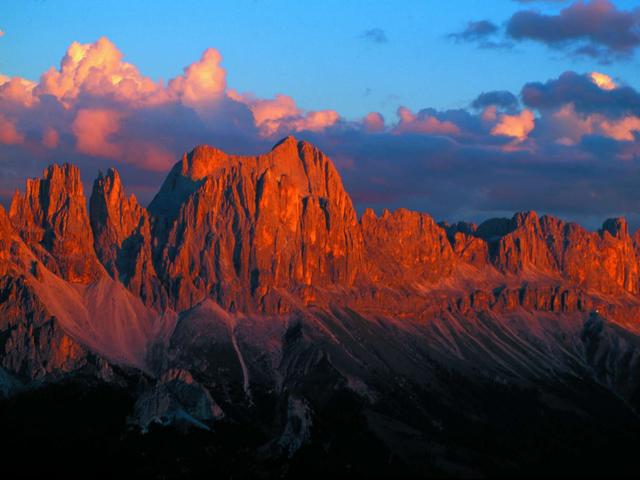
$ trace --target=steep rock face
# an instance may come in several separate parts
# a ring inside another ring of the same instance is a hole
[[[16,193],[11,203],[9,216],[13,225],[24,240],[47,267],[69,281],[79,283],[87,283],[97,278],[102,270],[94,251],[93,241],[79,169],[69,164],[63,166],[53,165],[45,169],[41,179],[28,179],[25,194]]]
[[[515,215],[511,221],[510,232],[500,238],[496,251],[493,258],[495,264],[503,271],[516,274],[521,272],[527,267],[533,267],[543,271],[552,271],[555,266],[555,261],[546,244],[545,233],[542,228],[539,218],[535,212],[526,212]]]
[[[106,359],[145,370],[147,351],[165,342],[175,326],[175,316],[169,309],[161,314],[144,306],[138,295],[131,294],[119,281],[115,281],[106,274],[94,253],[93,238],[77,169],[69,166],[53,166],[45,171],[44,179],[27,181],[27,194],[13,197],[10,220],[4,210],[0,211],[0,367],[24,381],[52,377],[86,368],[101,372],[109,367]],[[106,228],[114,226],[106,222]]]
[[[157,246],[156,264],[178,309],[188,308],[210,295],[226,308],[246,308],[251,305],[266,310],[284,309],[281,298],[272,298],[277,288],[292,291],[326,287],[334,284],[351,285],[360,272],[362,261],[362,239],[351,200],[344,190],[339,175],[328,158],[312,145],[288,137],[266,154],[255,157],[232,156],[210,147],[197,147],[176,165],[149,208],[156,217]]]
[[[639,269],[638,242],[629,235],[626,221],[621,218],[607,220],[598,232],[589,232],[579,225],[549,216],[540,217],[534,212],[520,212],[510,219],[491,219],[476,227],[465,224],[447,225],[447,233],[455,253],[464,261],[480,268],[487,264],[491,264],[504,274],[522,280],[540,275],[593,289],[606,294],[624,292],[637,293],[639,289]]]
[[[139,205],[134,195],[127,198],[117,170],[109,169],[106,175],[100,174],[94,183],[90,201],[90,219],[94,237],[94,243],[96,254],[110,275],[127,286],[132,293],[140,296],[147,305],[153,305],[163,309],[167,304],[167,296],[158,278],[152,260],[151,237],[151,225],[148,212]]]
[[[66,333],[55,317],[51,316],[46,307],[39,299],[24,277],[17,277],[6,275],[0,281],[0,366],[24,381],[29,381],[76,370],[87,364],[90,353]]]
[[[600,237],[601,264],[603,269],[616,284],[628,292],[637,293],[640,289],[640,278],[639,265],[640,259],[637,255],[633,244],[633,240],[628,231],[627,221],[623,218],[614,218],[605,221],[602,229],[599,233]]]
[[[445,232],[429,215],[400,208],[392,213],[387,210],[378,218],[372,210],[367,209],[361,219],[362,232],[365,244],[368,271],[371,281],[387,284],[409,284],[417,282],[433,282],[452,274],[456,259]]]
[[[461,222],[451,225],[443,221],[439,225],[444,228],[456,256],[466,263],[474,266],[479,269],[486,267],[489,263],[489,247],[487,242],[480,237],[477,224]]]
[[[14,242],[15,244],[14,238],[16,235],[4,207],[0,204],[0,275],[5,275],[9,270],[11,266],[11,261],[12,253],[15,249]]]
[[[454,252],[461,260],[480,269],[486,267],[489,261],[489,249],[486,242],[472,235],[460,232],[456,232],[453,236],[452,240],[452,244]]]
[[[402,209],[379,217],[367,210],[359,223],[332,163],[313,146],[288,138],[264,156],[235,157],[210,147],[198,147],[174,167],[148,212],[125,194],[115,170],[95,180],[91,201],[91,231],[82,220],[82,197],[72,174],[57,166],[14,200],[11,219],[0,206],[0,397],[81,370],[80,383],[94,389],[88,372],[121,384],[137,401],[127,411],[130,421],[145,430],[155,423],[191,426],[214,430],[216,437],[207,438],[207,464],[211,445],[225,445],[230,424],[245,425],[230,434],[244,443],[227,451],[256,451],[262,459],[294,458],[276,477],[303,458],[329,459],[360,446],[365,466],[377,457],[397,476],[392,459],[401,457],[460,462],[465,468],[449,470],[453,476],[511,472],[486,467],[487,459],[531,473],[531,464],[576,451],[566,462],[571,472],[587,458],[606,458],[599,447],[615,439],[632,446],[638,443],[618,436],[618,425],[636,433],[640,398],[640,299],[637,294],[640,233],[631,239],[624,219],[608,219],[599,232],[588,232],[577,225],[531,212],[475,224],[438,225],[427,215]],[[69,276],[67,251],[87,240],[109,275]],[[603,440],[584,454],[582,439],[590,446],[594,438]],[[120,444],[127,435],[119,431],[112,444]],[[244,442],[247,436],[257,437],[250,449]],[[178,455],[181,470],[191,463]],[[340,466],[354,462],[339,455]],[[225,426],[216,424],[223,416],[231,421]],[[381,442],[390,448],[377,454]],[[177,305],[178,315],[164,305]]]

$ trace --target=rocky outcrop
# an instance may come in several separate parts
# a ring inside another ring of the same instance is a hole
[[[377,216],[371,209],[364,212],[360,221],[331,161],[313,145],[287,137],[266,154],[255,156],[233,156],[208,146],[198,146],[175,165],[148,210],[139,205],[134,196],[126,196],[118,171],[111,169],[94,180],[88,216],[78,169],[69,165],[48,167],[41,179],[28,180],[26,193],[15,195],[8,215],[0,208],[0,268],[6,273],[3,285],[3,365],[8,372],[36,376],[78,367],[90,349],[108,358],[154,373],[162,372],[163,349],[169,344],[177,319],[171,308],[188,313],[179,332],[186,332],[186,318],[215,317],[228,353],[237,356],[245,394],[250,399],[249,376],[271,375],[247,365],[237,335],[237,314],[275,316],[313,309],[353,308],[416,320],[447,316],[506,315],[519,311],[582,314],[596,308],[630,331],[638,330],[638,241],[630,236],[624,219],[608,219],[599,232],[590,232],[575,224],[525,211],[509,219],[493,219],[480,224],[437,224],[429,215],[402,209]],[[258,340],[253,355],[264,347]],[[178,365],[188,369],[189,357]]]
[[[30,246],[37,257],[52,271],[69,281],[76,283],[89,283],[100,275],[102,270],[94,251],[92,235],[79,169],[69,164],[53,165],[45,169],[41,179],[27,179],[25,194],[16,192],[11,203],[9,214],[11,222],[24,241]]]
[[[205,388],[193,379],[189,371],[178,369],[170,369],[165,372],[155,385],[143,392],[137,400],[135,405],[133,414],[129,420],[131,424],[138,426],[142,431],[146,432],[152,424],[167,425],[177,425],[185,428],[194,427],[209,430],[208,424],[214,420],[218,420],[224,417],[224,413]]]
[[[0,366],[24,381],[31,381],[80,369],[88,363],[89,352],[67,334],[56,318],[50,315],[45,306],[23,278],[6,275],[0,281]]]
[[[598,232],[589,232],[575,223],[570,223],[548,216],[539,217],[534,211],[516,214],[511,221],[511,232],[501,237],[497,242],[492,259],[493,263],[502,271],[517,275],[528,269],[534,269],[540,272],[561,275],[569,281],[606,293],[614,293],[617,289],[634,293],[638,292],[638,260],[624,219],[607,220],[602,230]]]
[[[9,214],[0,206],[0,398],[55,381],[77,380],[81,391],[117,391],[132,425],[151,432],[156,424],[199,428],[197,435],[214,435],[218,446],[249,431],[256,444],[229,447],[229,452],[252,451],[270,463],[285,462],[277,477],[301,458],[338,458],[341,467],[352,462],[354,446],[362,446],[362,466],[376,456],[396,475],[392,458],[455,459],[466,467],[453,473],[494,474],[493,464],[519,464],[529,472],[531,443],[513,424],[534,429],[535,452],[557,433],[588,425],[569,441],[618,438],[620,431],[635,431],[640,402],[640,313],[639,278],[640,232],[631,237],[624,219],[609,219],[597,233],[552,217],[526,212],[480,224],[437,224],[429,215],[403,209],[378,215],[367,209],[359,221],[332,162],[314,146],[288,137],[263,156],[233,156],[208,146],[197,147],[177,163],[147,210],[125,194],[118,172],[112,169],[94,181],[88,216],[78,170],[70,165],[49,167],[41,179],[28,181],[26,193],[15,195]],[[546,452],[583,452],[562,436]],[[210,437],[202,437],[207,447],[204,458],[211,464]],[[509,456],[501,452],[515,440],[520,440]],[[620,436],[620,444],[637,445]],[[466,449],[475,452],[462,462]],[[452,455],[439,454],[450,445]]]
[[[362,234],[364,239],[369,280],[375,283],[399,285],[409,285],[422,282],[433,282],[452,275],[457,259],[447,238],[445,230],[436,223],[429,215],[404,209],[399,209],[392,213],[387,210],[378,218],[372,210],[367,209],[361,219]]]
[[[255,157],[235,157],[209,147],[197,147],[176,165],[149,208],[157,218],[156,229],[157,241],[156,264],[177,309],[186,309],[210,296],[226,308],[243,309],[282,310],[283,304],[277,289],[304,292],[337,284],[348,286],[354,282],[362,266],[362,239],[351,200],[344,190],[339,176],[329,159],[312,145],[288,137],[266,154]]]
[[[141,297],[147,305],[152,305],[161,309],[166,308],[168,302],[167,295],[157,276],[153,262],[151,244],[151,224],[148,212],[139,205],[134,195],[127,198],[117,170],[109,169],[105,176],[101,173],[94,183],[90,201],[90,220],[93,233],[95,250],[101,262],[112,277],[127,286],[132,293]]]

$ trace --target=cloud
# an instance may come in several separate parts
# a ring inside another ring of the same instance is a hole
[[[539,124],[539,129],[543,130],[544,134],[557,143],[561,145],[570,146],[576,145],[584,136],[593,134],[595,130],[594,117],[581,115],[576,112],[573,104],[569,103],[543,117],[543,120]]]
[[[5,33],[4,31],[0,29],[0,37],[2,37],[6,34]]]
[[[6,76],[1,76],[4,78],[0,78],[0,95],[5,102],[11,103],[16,107],[32,107],[38,98],[33,96],[33,91],[37,84],[28,80],[17,77],[10,78]]]
[[[521,93],[524,104],[531,108],[544,109],[554,109],[569,103],[573,104],[577,112],[585,114],[590,113],[601,113],[609,116],[620,117],[631,115],[640,115],[640,93],[628,86],[615,86],[611,83],[602,86],[602,79],[599,84],[591,74],[580,74],[570,71],[564,73],[556,79],[552,79],[544,83],[540,82],[532,82],[525,85]]]
[[[407,108],[400,106],[397,111],[399,121],[392,131],[397,134],[406,133],[417,133],[443,135],[455,135],[460,133],[460,128],[451,121],[441,120],[434,116],[424,111],[418,112],[417,116]]]
[[[13,144],[21,144],[24,140],[24,135],[17,130],[16,125],[12,121],[0,114],[0,144],[12,145]]]
[[[529,82],[519,91],[489,91],[481,93],[467,108],[447,110],[399,106],[396,117],[386,119],[376,111],[351,121],[333,109],[307,110],[283,92],[266,98],[230,89],[220,52],[209,48],[177,77],[165,83],[147,78],[106,37],[91,44],[72,43],[59,66],[44,72],[38,81],[0,75],[0,198],[4,198],[28,176],[38,175],[44,166],[57,160],[78,163],[88,183],[100,169],[117,166],[127,187],[147,203],[173,163],[196,144],[208,143],[233,153],[250,154],[266,151],[282,136],[290,134],[315,143],[333,157],[358,208],[407,207],[430,212],[438,218],[472,220],[533,208],[589,222],[601,214],[634,214],[640,201],[637,179],[640,174],[640,95],[636,90],[605,72],[567,72],[555,78]]]
[[[520,142],[524,141],[535,126],[535,118],[533,112],[525,109],[519,115],[510,115],[504,114],[500,116],[499,122],[495,125],[491,131],[491,135],[498,136],[505,136],[512,137]]]
[[[299,108],[293,99],[286,95],[278,94],[272,99],[260,99],[250,94],[239,94],[232,90],[228,92],[231,98],[248,106],[252,113],[257,127],[262,135],[270,138],[290,132],[309,131],[321,131],[336,124],[340,118],[339,114],[333,110],[313,111],[307,112]]]
[[[110,137],[119,131],[120,126],[120,116],[118,112],[106,110],[97,110],[81,109],[78,112],[71,126],[72,131],[76,138],[77,143],[76,146],[78,152],[90,155],[97,156],[116,158],[121,155],[121,150],[118,145],[110,141]]]
[[[364,129],[368,132],[374,133],[377,132],[382,132],[385,128],[385,124],[384,117],[380,113],[376,112],[370,112],[364,117],[362,121]]]
[[[634,141],[636,133],[640,133],[640,117],[630,116],[617,121],[603,120],[601,126],[604,135],[620,141]]]
[[[384,44],[390,42],[384,30],[380,28],[373,28],[363,32],[359,37],[365,40],[377,44]]]
[[[593,83],[594,83],[600,88],[608,91],[617,88],[616,84],[611,77],[605,74],[597,72],[590,72],[589,76]]]
[[[57,148],[59,144],[59,134],[54,128],[50,127],[46,127],[43,132],[42,137],[42,143],[46,148],[53,149]]]
[[[478,21],[469,21],[463,30],[448,35],[448,37],[458,43],[475,43],[481,48],[489,49],[504,48],[511,48],[511,43],[503,40],[498,37],[500,30],[496,24],[488,20],[480,20]]]
[[[209,48],[203,54],[199,61],[185,68],[184,75],[177,77],[169,82],[169,92],[177,96],[183,104],[198,109],[218,100],[223,95],[226,88],[226,72],[220,65],[222,58],[219,52],[213,48]]]
[[[482,20],[478,21],[469,21],[464,29],[457,33],[450,34],[450,37],[460,41],[476,41],[478,40],[494,34],[498,32],[498,27],[492,22],[488,20]]]
[[[605,61],[615,58],[630,58],[640,44],[640,9],[626,11],[617,9],[615,5],[608,0],[593,0],[588,2],[578,1],[563,9],[557,14],[545,14],[531,10],[518,11],[507,21],[506,34],[516,41],[529,40],[539,42],[551,47],[566,50],[578,55],[589,56]]]
[[[509,111],[518,107],[519,103],[518,99],[512,92],[501,90],[503,91],[497,91],[483,92],[472,102],[471,106],[476,109],[483,109],[489,106],[494,106]]]
[[[43,74],[37,86],[32,92],[36,95],[52,95],[68,107],[73,102],[82,96],[99,97],[108,98],[119,103],[151,104],[165,100],[164,93],[162,86],[141,75],[136,67],[122,60],[123,55],[107,37],[103,37],[94,43],[84,44],[73,42],[62,60],[60,69],[51,68]]]
[[[529,107],[537,109],[543,113],[540,128],[546,137],[564,145],[575,145],[589,135],[596,135],[624,142],[634,142],[640,125],[640,96],[633,88],[616,84],[610,76],[599,72],[592,72],[581,75],[571,72],[566,72],[558,78],[550,80],[545,83],[528,83],[522,89],[523,102]]]

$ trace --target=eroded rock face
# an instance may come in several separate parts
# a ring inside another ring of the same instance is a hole
[[[92,234],[79,169],[69,164],[53,165],[45,169],[41,179],[28,179],[24,195],[17,192],[12,200],[9,215],[12,224],[23,239],[33,250],[35,254],[49,269],[68,281],[76,283],[88,283],[100,276],[101,268],[94,251]]]
[[[607,220],[603,229],[598,232],[589,232],[575,223],[570,223],[548,216],[539,217],[534,211],[516,214],[511,221],[511,231],[498,239],[492,258],[493,263],[502,271],[517,275],[528,269],[533,269],[543,273],[558,274],[573,282],[607,293],[623,290],[634,293],[638,292],[638,260],[624,220],[618,219]]]
[[[197,147],[173,169],[159,193],[150,206],[150,211],[158,217],[156,230],[157,240],[156,262],[168,291],[178,309],[188,308],[210,295],[226,308],[245,309],[279,309],[282,303],[270,304],[270,296],[276,288],[293,291],[307,287],[321,288],[336,284],[349,286],[354,282],[362,266],[362,239],[353,207],[338,174],[328,158],[312,145],[289,137],[277,145],[267,154],[255,157],[239,157],[228,155],[209,147]],[[185,197],[184,202],[176,207],[172,202]]]
[[[61,327],[58,321],[47,312],[46,306],[42,304],[24,279],[5,276],[0,281],[0,366],[20,379],[26,381],[45,378],[50,375],[58,375],[80,369],[88,363],[89,352],[69,336]]]
[[[78,367],[90,344],[105,354],[146,369],[145,349],[168,343],[176,321],[170,306],[181,312],[213,300],[221,311],[280,315],[313,307],[345,306],[424,320],[440,315],[508,314],[519,311],[573,314],[600,308],[631,331],[637,314],[634,297],[617,296],[638,293],[638,240],[631,237],[624,219],[608,219],[599,232],[589,232],[578,225],[524,211],[509,219],[492,219],[478,226],[471,224],[439,225],[428,215],[403,209],[378,215],[368,209],[359,221],[332,162],[314,146],[288,137],[266,154],[253,157],[234,156],[204,145],[196,148],[175,165],[148,210],[126,195],[117,171],[111,169],[94,181],[88,216],[78,169],[69,165],[48,167],[42,179],[28,180],[26,194],[15,194],[9,214],[0,208],[0,270],[5,273],[3,301],[4,368],[32,376]],[[242,350],[235,336],[235,321],[227,320],[234,353]],[[97,302],[109,315],[95,311]],[[139,298],[157,312],[140,305]],[[615,307],[617,297],[627,302]],[[65,282],[84,284],[73,288]],[[118,304],[108,301],[115,294]]]
[[[100,260],[110,275],[127,286],[132,293],[140,296],[147,305],[152,305],[162,309],[166,307],[168,302],[166,293],[158,278],[152,259],[151,240],[151,225],[148,211],[139,205],[134,195],[127,198],[118,173],[115,169],[109,169],[105,176],[100,174],[94,183],[90,201],[90,218],[94,239],[95,250]]]
[[[433,282],[452,274],[457,259],[447,238],[445,230],[437,224],[429,215],[404,209],[399,209],[392,213],[387,210],[378,218],[372,210],[368,209],[364,213],[361,220],[362,232],[366,248],[367,268],[370,280],[375,283],[392,284],[409,284],[417,282]]]
[[[366,210],[359,222],[332,162],[312,145],[288,137],[266,154],[254,157],[232,156],[208,146],[197,147],[176,164],[148,210],[126,195],[115,169],[95,180],[88,216],[78,170],[69,166],[47,168],[42,179],[28,181],[26,194],[14,197],[9,215],[0,206],[0,396],[81,371],[117,380],[137,400],[127,416],[144,431],[155,423],[214,429],[222,417],[258,428],[265,441],[259,453],[288,459],[316,448],[347,452],[368,428],[376,427],[376,442],[366,444],[366,463],[371,458],[370,446],[388,441],[394,455],[404,454],[407,438],[422,439],[412,449],[420,454],[435,445],[447,445],[467,432],[456,425],[475,425],[478,438],[503,420],[505,410],[556,412],[594,409],[597,427],[587,432],[601,432],[601,405],[626,412],[619,425],[636,416],[640,403],[640,316],[639,277],[640,233],[631,238],[624,219],[608,219],[598,232],[533,212],[522,212],[509,219],[493,219],[481,224],[438,225],[429,215],[402,209],[380,215]],[[469,472],[475,472],[478,458],[498,458],[491,449],[471,458]],[[541,431],[554,432],[567,425],[561,421]],[[503,430],[515,439],[510,423]],[[481,418],[490,410],[496,417]]]

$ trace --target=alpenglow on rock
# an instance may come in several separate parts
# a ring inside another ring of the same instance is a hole
[[[147,209],[126,193],[118,172],[112,168],[94,180],[88,203],[77,167],[52,165],[15,195],[8,213],[0,205],[0,402],[8,396],[12,420],[23,399],[45,398],[45,405],[80,401],[77,411],[92,411],[84,404],[106,396],[96,415],[128,409],[96,435],[108,448],[141,449],[146,474],[155,470],[157,438],[171,447],[160,463],[175,461],[176,471],[198,475],[215,463],[229,476],[300,477],[306,461],[325,476],[345,470],[364,476],[496,476],[537,471],[551,459],[566,470],[592,473],[606,461],[606,473],[626,471],[622,462],[638,462],[623,450],[640,442],[640,231],[631,236],[624,218],[609,219],[595,233],[575,224],[530,211],[477,224],[437,222],[425,212],[365,210],[359,219],[332,161],[315,146],[288,136],[266,153],[255,156],[231,155],[209,146],[198,146],[178,160]],[[91,445],[82,434],[59,444]],[[39,408],[27,411],[28,420],[7,423],[30,425]],[[175,429],[182,431],[176,445],[164,442]],[[25,443],[4,442],[14,455]],[[54,396],[67,388],[71,393],[61,402]],[[81,432],[95,428],[83,420]]]

